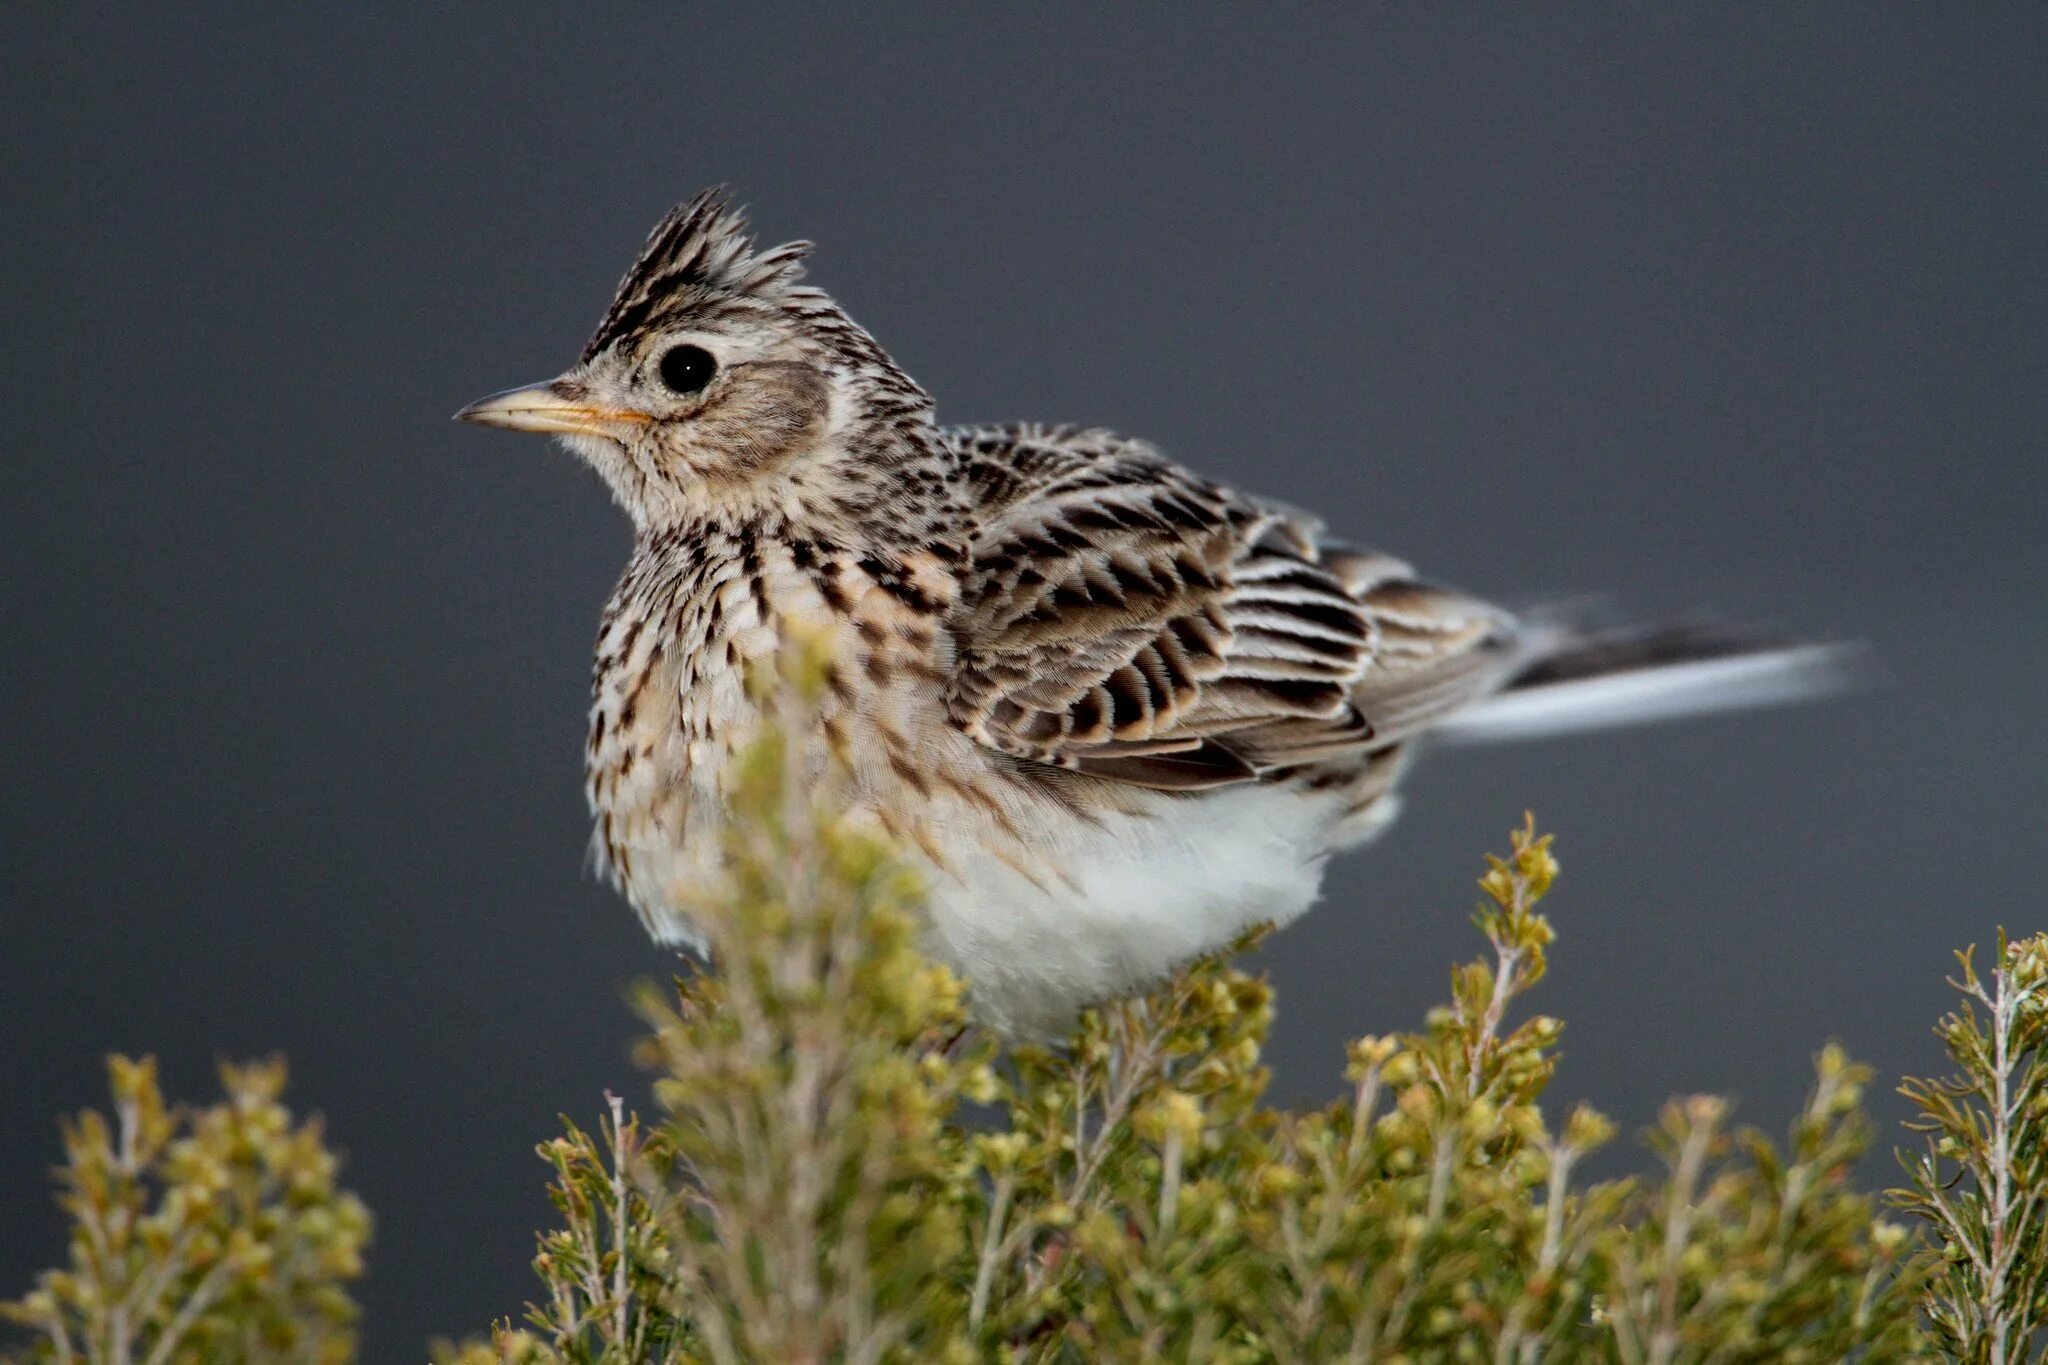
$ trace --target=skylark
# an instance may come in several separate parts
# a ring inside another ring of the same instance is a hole
[[[686,905],[717,878],[722,774],[757,717],[742,674],[796,636],[825,639],[832,665],[817,725],[851,764],[857,810],[929,867],[928,949],[967,975],[977,1017],[1011,1035],[1059,1030],[1081,1006],[1134,991],[1260,921],[1289,922],[1314,900],[1327,857],[1386,828],[1407,758],[1426,736],[1538,733],[1780,699],[1809,689],[1828,667],[1825,649],[1766,649],[1693,630],[1588,633],[1537,614],[1529,619],[1417,577],[1405,562],[1331,539],[1315,518],[1191,473],[1140,440],[1074,426],[939,427],[930,397],[826,293],[802,283],[806,242],[759,250],[722,194],[707,191],[659,223],[575,365],[557,380],[488,397],[457,414],[470,422],[554,434],[601,475],[634,525],[636,546],[599,627],[586,759],[599,863],[660,942],[690,944]]]

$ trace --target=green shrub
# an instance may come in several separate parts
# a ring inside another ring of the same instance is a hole
[[[1939,1026],[1959,1074],[1905,1085],[1928,1135],[1892,1202],[1920,1225],[1889,1221],[1849,1174],[1872,1140],[1859,1100],[1870,1075],[1831,1046],[1817,1057],[1815,1089],[1782,1144],[1729,1124],[1726,1103],[1702,1096],[1673,1101],[1650,1132],[1654,1177],[1589,1183],[1578,1168],[1614,1125],[1583,1106],[1556,1122],[1539,1107],[1562,1025],[1514,1009],[1543,975],[1553,930],[1537,908],[1558,870],[1548,840],[1526,824],[1480,881],[1485,956],[1453,972],[1449,999],[1418,1031],[1352,1042],[1343,1095],[1323,1109],[1291,1113],[1264,1104],[1271,989],[1222,958],[1196,964],[1152,996],[1090,1012],[1065,1046],[1000,1048],[968,1026],[963,983],[916,951],[917,883],[880,843],[840,816],[832,782],[771,738],[734,771],[733,888],[696,911],[720,970],[639,995],[658,1116],[646,1120],[612,1098],[608,1116],[542,1144],[560,1225],[539,1238],[539,1297],[485,1340],[433,1348],[442,1362],[1327,1361],[2021,1361],[2048,1320],[2048,937],[2000,944],[1988,978],[1962,957],[1963,1008]],[[229,1071],[230,1101],[184,1122],[164,1113],[149,1067],[116,1063],[117,1124],[87,1115],[67,1131],[66,1206],[75,1221],[72,1262],[7,1311],[37,1334],[26,1358],[43,1361],[342,1360],[349,1352],[347,1282],[368,1226],[310,1125],[296,1128],[276,1102],[281,1069]]]
[[[1970,951],[1958,954],[1960,976],[1949,981],[1963,996],[1961,1007],[1943,1018],[1936,1030],[1958,1072],[1944,1079],[1909,1079],[1899,1088],[1920,1113],[1912,1127],[1928,1136],[1924,1152],[1905,1161],[1912,1188],[1893,1192],[1894,1201],[1929,1224],[1936,1244],[1926,1312],[1934,1341],[1945,1359],[2000,1362],[2027,1360],[2030,1343],[2038,1352],[2048,1320],[2048,933],[2013,944],[2000,935],[1990,981],[1979,976]]]
[[[209,1365],[213,1361],[342,1363],[354,1359],[356,1308],[345,1287],[360,1274],[371,1221],[361,1202],[335,1185],[336,1159],[326,1148],[318,1119],[296,1124],[280,1100],[287,1074],[281,1061],[222,1067],[223,1102],[196,1112],[171,1110],[164,1102],[153,1061],[110,1058],[113,1119],[88,1111],[64,1126],[65,1164],[59,1169],[60,1201],[71,1222],[69,1267],[44,1273],[32,1291],[0,1312],[33,1334],[22,1360],[110,1365]]]
[[[906,890],[882,851],[831,821],[789,811],[749,822],[735,845],[749,884],[702,917],[722,972],[681,982],[678,1000],[643,999],[662,1120],[650,1126],[622,1115],[548,1145],[563,1228],[543,1238],[539,1269],[547,1292],[521,1327],[442,1358],[453,1361],[1189,1360],[1817,1360],[1910,1358],[1926,1349],[1920,1307],[1929,1272],[1907,1235],[1846,1179],[1870,1137],[1857,1103],[1867,1075],[1831,1048],[1820,1055],[1815,1091],[1784,1148],[1727,1125],[1725,1104],[1700,1097],[1671,1104],[1651,1137],[1663,1171],[1655,1182],[1576,1183],[1573,1168],[1613,1127],[1585,1108],[1554,1129],[1538,1106],[1561,1025],[1543,1016],[1509,1025],[1510,1007],[1542,974],[1552,930],[1535,908],[1557,871],[1546,840],[1525,827],[1485,875],[1479,921],[1491,955],[1454,972],[1451,1000],[1417,1033],[1352,1043],[1343,1100],[1307,1114],[1263,1107],[1269,988],[1220,959],[1198,964],[1157,995],[1091,1013],[1066,1047],[994,1054],[985,1043],[954,1043],[965,1023],[958,984],[916,955]]]

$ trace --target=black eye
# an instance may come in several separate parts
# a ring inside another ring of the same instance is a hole
[[[716,369],[716,362],[709,352],[695,345],[683,344],[669,349],[659,360],[658,373],[664,385],[676,394],[687,395],[699,392],[709,383]]]

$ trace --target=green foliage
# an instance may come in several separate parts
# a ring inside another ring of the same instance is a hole
[[[2043,1321],[2048,1146],[2048,937],[2001,945],[1988,981],[1963,957],[1964,1008],[1940,1024],[1959,1074],[1906,1085],[1930,1137],[1896,1203],[1928,1228],[1925,1243],[1848,1179],[1872,1137],[1859,1102],[1870,1075],[1831,1046],[1817,1057],[1815,1088],[1782,1144],[1731,1124],[1726,1102],[1703,1096],[1673,1101],[1647,1136],[1656,1162],[1644,1179],[1587,1182],[1581,1165],[1615,1125],[1583,1106],[1557,1122],[1540,1107],[1563,1025],[1518,1007],[1544,973],[1553,930],[1538,908],[1559,870],[1548,840],[1526,824],[1480,879],[1483,956],[1452,971],[1449,1000],[1415,1031],[1352,1042],[1340,1099],[1302,1113],[1265,1104],[1269,986],[1220,958],[1195,964],[1153,995],[1089,1012],[1064,1046],[1003,1049],[969,1025],[964,984],[917,952],[917,882],[846,810],[831,764],[770,737],[732,773],[731,886],[692,909],[718,969],[639,996],[658,1115],[642,1119],[614,1097],[603,1120],[543,1143],[559,1225],[539,1238],[539,1297],[487,1340],[433,1348],[446,1365],[622,1365],[626,1362],[1616,1361],[2024,1360]],[[89,1114],[67,1133],[66,1203],[77,1224],[72,1265],[8,1311],[38,1331],[33,1360],[342,1360],[351,1310],[342,1294],[367,1226],[310,1127],[294,1129],[276,1102],[280,1071],[229,1072],[230,1103],[200,1114],[177,1142],[148,1068],[116,1067],[120,1136]]]
[[[1555,1132],[1538,1106],[1562,1026],[1540,1015],[1510,1027],[1510,1006],[1542,976],[1552,929],[1536,907],[1558,870],[1547,839],[1524,827],[1481,881],[1488,957],[1453,972],[1452,998],[1419,1033],[1357,1040],[1349,1050],[1349,1094],[1326,1109],[1291,1114],[1262,1106],[1270,990],[1221,958],[1196,965],[1157,995],[1091,1012],[1064,1048],[964,1046],[960,987],[916,955],[902,884],[880,849],[766,781],[750,786],[740,889],[704,917],[722,972],[681,982],[679,1004],[645,999],[663,1119],[649,1128],[622,1115],[546,1146],[565,1227],[544,1237],[539,1269],[548,1292],[521,1327],[441,1358],[457,1362],[768,1361],[1885,1360],[1921,1357],[1921,1270],[1907,1234],[1846,1183],[1870,1136],[1857,1102],[1868,1075],[1831,1048],[1820,1056],[1815,1090],[1784,1148],[1728,1125],[1725,1103],[1700,1097],[1671,1104],[1651,1138],[1664,1169],[1657,1182],[1575,1183],[1577,1163],[1613,1134],[1610,1122],[1582,1107]]]
[[[326,1148],[318,1119],[296,1124],[280,1099],[287,1075],[281,1061],[221,1068],[224,1101],[193,1113],[166,1107],[153,1060],[116,1057],[109,1060],[114,1117],[87,1110],[65,1125],[60,1201],[72,1223],[69,1268],[45,1272],[24,1299],[0,1305],[0,1314],[34,1333],[21,1361],[88,1365],[218,1365],[222,1362],[344,1362],[354,1358],[356,1308],[345,1287],[360,1274],[371,1221],[361,1202],[336,1186],[336,1159]]]
[[[1927,1307],[1932,1329],[1946,1357],[1969,1362],[2002,1362],[2025,1359],[2028,1345],[2048,1329],[2048,934],[2008,943],[2001,934],[1989,983],[1978,975],[1971,950],[1958,954],[1961,976],[1950,983],[1963,995],[1962,1005],[1936,1026],[1958,1073],[1943,1079],[1909,1079],[1900,1089],[1920,1113],[1912,1127],[1928,1135],[1924,1152],[1905,1161],[1913,1187],[1894,1196],[1930,1223],[1943,1244]]]

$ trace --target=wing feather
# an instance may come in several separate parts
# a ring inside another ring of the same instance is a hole
[[[1482,602],[1416,580],[1400,560],[1327,542],[1314,520],[1197,478],[1143,443],[1074,428],[1001,428],[954,433],[982,512],[951,624],[958,648],[946,698],[952,719],[979,742],[1020,758],[1144,786],[1186,790],[1248,781],[1386,746],[1497,685],[1507,668],[1512,619]]]

